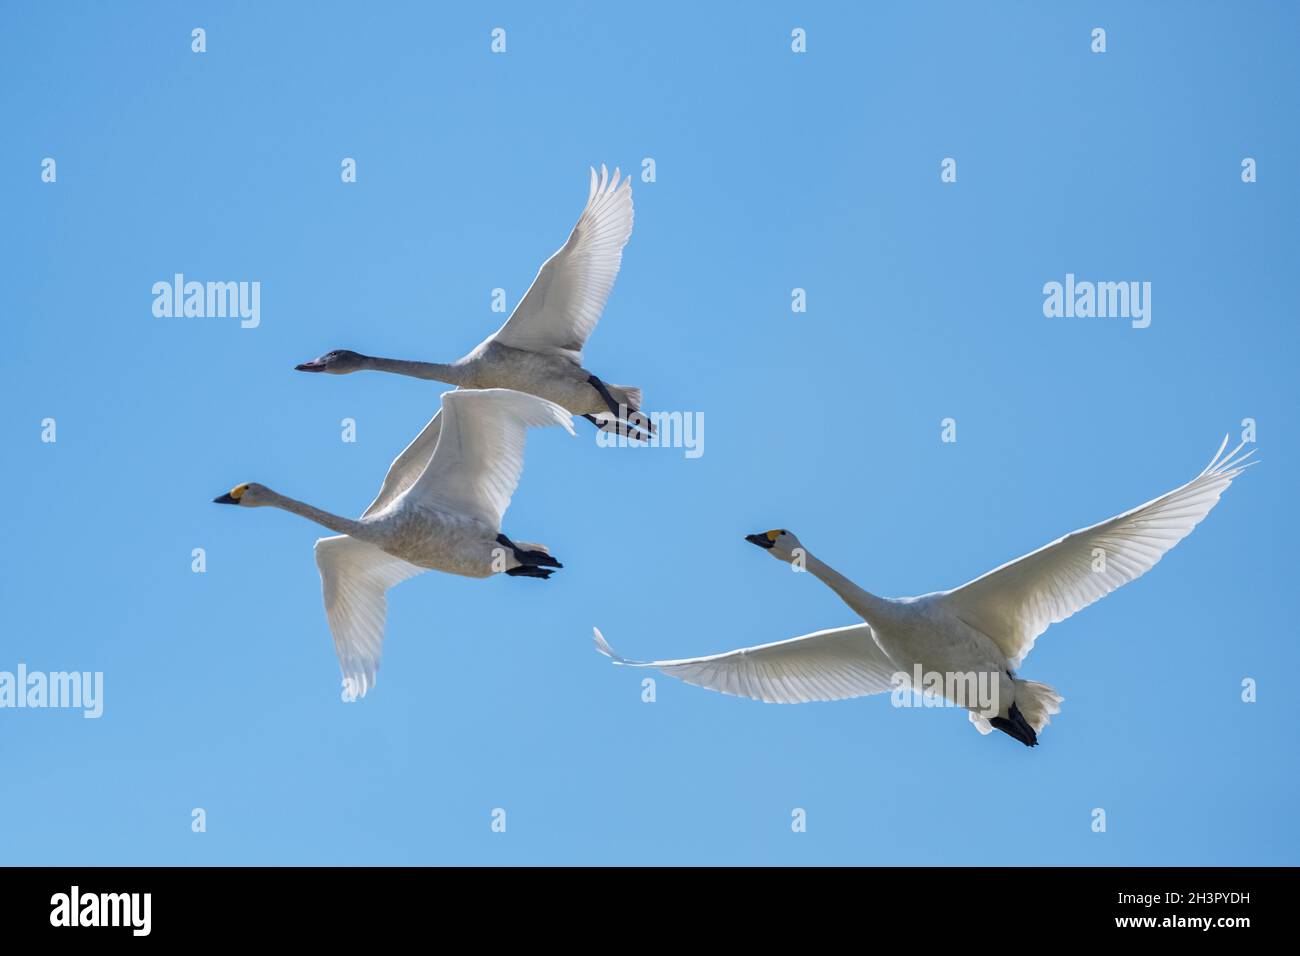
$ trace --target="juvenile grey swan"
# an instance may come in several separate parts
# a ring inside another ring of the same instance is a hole
[[[315,548],[328,620],[343,675],[344,700],[358,700],[374,685],[381,655],[386,613],[386,590],[428,568],[480,579],[496,573],[546,579],[561,565],[543,545],[512,541],[501,533],[501,522],[522,473],[526,427],[561,425],[573,434],[572,418],[564,409],[543,399],[512,390],[490,389],[473,391],[450,391],[442,395],[442,433],[431,455],[417,462],[404,452],[393,465],[380,495],[360,520],[341,517],[277,493],[258,483],[243,483],[213,500],[217,503],[251,507],[271,506],[296,513],[339,534],[316,541]]]
[[[611,179],[603,165],[599,177],[592,168],[588,202],[565,244],[542,265],[532,285],[503,326],[459,360],[448,364],[379,358],[340,348],[296,366],[299,371],[338,374],[376,370],[443,382],[468,389],[509,388],[543,397],[587,419],[599,429],[641,438],[640,432],[654,433],[648,418],[640,412],[642,396],[640,388],[606,383],[582,365],[584,345],[601,316],[620,268],[622,252],[634,225],[630,177],[621,181],[618,168]],[[420,435],[417,453],[436,442],[437,422],[435,417],[430,435]]]
[[[619,665],[656,668],[693,685],[771,703],[838,700],[911,688],[966,708],[975,727],[984,735],[997,728],[1030,747],[1064,699],[1046,684],[1016,678],[1015,671],[1045,630],[1147,572],[1208,514],[1254,452],[1238,455],[1242,445],[1224,457],[1227,437],[1211,462],[1197,477],[1173,491],[1108,520],[1067,535],[953,590],[894,600],[872,595],[811,554],[790,531],[779,529],[745,537],[777,559],[813,573],[867,623],[824,630],[796,638],[698,658],[641,662],[620,658],[596,629],[596,648]]]

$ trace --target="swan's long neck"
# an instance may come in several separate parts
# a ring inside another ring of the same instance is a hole
[[[268,505],[297,514],[338,533],[364,539],[366,535],[362,522],[335,515],[303,502],[272,492],[273,499]]]
[[[830,588],[855,612],[870,623],[877,623],[887,614],[890,602],[866,591],[810,553],[806,552],[805,561],[805,568]]]
[[[428,380],[434,380],[455,385],[466,384],[466,366],[458,364],[447,364],[391,359],[366,356],[362,364],[363,369],[381,371]]]

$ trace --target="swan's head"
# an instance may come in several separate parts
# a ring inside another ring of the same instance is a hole
[[[346,374],[360,370],[363,366],[363,361],[365,357],[358,353],[348,350],[334,350],[308,362],[295,366],[295,370],[311,372],[322,372],[334,374]]]
[[[236,486],[226,493],[213,499],[214,503],[246,506],[251,507],[265,506],[271,503],[270,499],[272,495],[269,488],[256,483],[244,483]]]
[[[762,548],[774,557],[788,563],[792,562],[796,556],[796,552],[802,553],[802,546],[798,538],[792,533],[784,529],[776,529],[761,533],[746,535],[745,540]]]

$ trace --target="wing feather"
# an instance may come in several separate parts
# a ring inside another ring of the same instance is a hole
[[[531,426],[562,425],[573,435],[572,415],[560,406],[534,395],[500,388],[494,389],[448,391],[442,395],[441,425],[437,444],[423,472],[412,485],[408,493],[420,501],[444,511],[477,517],[495,532],[500,530],[501,520],[517,487],[523,468],[526,429]]]
[[[1147,572],[1209,513],[1235,478],[1254,462],[1245,462],[1255,451],[1240,455],[1242,444],[1225,456],[1226,436],[1216,455],[1197,477],[1168,493],[1113,518],[1069,534],[1029,554],[1008,563],[938,598],[957,616],[995,641],[1014,667],[1019,666],[1043,631]]]
[[[315,545],[315,554],[321,578],[324,605],[343,677],[344,699],[355,700],[363,697],[375,684],[381,656],[386,616],[386,590],[396,584],[425,570],[388,554],[377,547],[345,535],[318,539]]]
[[[392,463],[378,495],[363,514],[363,518],[383,510],[414,484],[428,464],[436,447],[441,429],[441,408]]]
[[[535,352],[560,354],[581,365],[583,348],[603,311],[620,268],[622,251],[631,233],[634,218],[630,177],[621,181],[617,168],[611,179],[602,165],[599,179],[592,168],[588,202],[565,244],[543,264],[527,293],[494,338],[503,345]]]
[[[796,703],[838,700],[887,692],[896,687],[893,678],[897,669],[876,644],[870,628],[866,623],[824,630],[787,640],[697,658],[643,662],[627,660],[616,653],[598,629],[593,629],[597,649],[620,665],[656,669],[695,686],[770,703]]]

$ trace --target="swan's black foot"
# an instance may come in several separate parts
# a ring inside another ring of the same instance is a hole
[[[587,381],[599,394],[606,405],[609,411],[617,417],[621,414],[619,404],[613,398],[604,382],[594,375],[590,375]]]
[[[637,408],[630,408],[615,401],[604,382],[592,373],[587,381],[599,394],[610,412],[618,419],[632,419],[635,415],[636,421],[632,422],[624,421],[625,426],[634,427],[653,435],[655,431],[653,424],[648,417]],[[593,416],[583,416],[604,430],[611,430],[601,426]]]
[[[510,549],[515,557],[522,565],[562,568],[562,564],[546,552],[538,550],[526,550],[522,549],[503,534],[499,534],[496,539],[497,543]]]
[[[655,427],[649,416],[637,409],[633,408],[628,410],[628,421],[634,427],[638,428],[652,436],[656,433]]]
[[[1006,733],[1027,746],[1033,747],[1038,745],[1037,734],[1014,703],[1009,707],[1008,718],[996,717],[990,718],[990,722],[994,728]]]
[[[631,440],[637,440],[648,441],[650,436],[634,429],[640,426],[628,422],[612,419],[600,419],[593,415],[583,415],[582,417],[590,422],[600,431],[620,436],[624,436]],[[646,426],[653,434],[652,427],[646,419]]]
[[[539,567],[531,565],[524,565],[517,567],[508,569],[505,573],[510,576],[520,576],[547,579],[554,573],[554,569]]]

